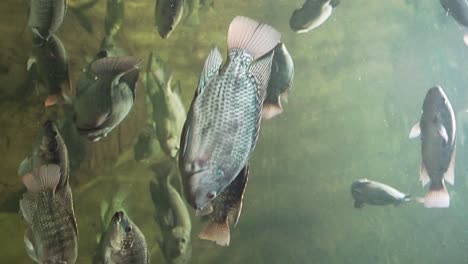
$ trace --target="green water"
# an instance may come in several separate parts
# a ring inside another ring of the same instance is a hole
[[[437,84],[443,85],[456,113],[468,105],[468,48],[463,45],[463,31],[450,16],[446,16],[438,1],[418,1],[417,7],[402,0],[381,1],[343,0],[330,19],[317,29],[306,34],[296,34],[289,29],[288,20],[293,10],[301,5],[302,1],[272,0],[242,1],[216,0],[214,10],[200,13],[201,24],[197,26],[180,25],[167,41],[157,35],[154,25],[153,0],[127,0],[126,15],[120,38],[133,55],[146,58],[150,50],[155,49],[169,62],[182,83],[184,104],[188,108],[205,58],[213,44],[225,50],[227,28],[234,15],[245,15],[270,24],[278,29],[295,62],[295,76],[293,89],[282,115],[263,122],[258,143],[251,161],[251,171],[239,224],[231,232],[231,245],[225,248],[196,238],[203,226],[191,211],[193,226],[193,263],[374,263],[381,264],[446,263],[468,263],[468,203],[465,159],[468,155],[465,146],[458,145],[454,187],[448,187],[451,197],[451,207],[447,209],[427,209],[415,202],[399,206],[354,208],[349,189],[353,179],[366,178],[384,182],[414,196],[423,196],[426,190],[419,184],[420,141],[408,139],[410,129],[420,116],[422,101],[427,90]],[[146,164],[133,161],[132,146],[128,144],[118,156],[116,164],[103,166],[95,170],[77,168],[71,173],[75,210],[80,234],[78,263],[89,263],[96,246],[96,236],[99,232],[99,204],[102,199],[109,199],[117,186],[123,186],[130,192],[126,204],[129,215],[145,234],[151,254],[151,263],[165,263],[155,239],[161,235],[153,219],[154,209],[148,190],[148,183],[152,176]],[[16,174],[18,165],[30,150],[43,114],[41,102],[26,98],[22,100],[0,102],[1,199],[20,189],[22,183]],[[11,94],[21,81],[30,48],[29,34],[20,32],[26,29],[27,1],[3,0],[0,4],[0,63],[10,67],[9,73],[0,75],[0,92],[5,95]],[[103,35],[104,0],[87,13],[96,30],[92,35],[84,31],[74,16],[69,13],[58,33],[71,59],[72,78],[75,82],[85,62],[85,55],[93,56]],[[24,250],[23,236],[25,227],[17,212],[0,213],[0,263],[31,263]],[[128,126],[147,117],[141,115],[143,89],[139,89],[139,102],[121,126]],[[106,139],[94,144],[105,144]]]

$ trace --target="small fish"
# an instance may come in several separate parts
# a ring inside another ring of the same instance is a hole
[[[168,38],[175,29],[178,24],[183,16],[184,4],[184,0],[156,0],[155,15],[155,22],[158,29],[159,35],[164,39]]]
[[[149,258],[148,249],[144,235],[131,219],[122,211],[117,211],[113,216],[106,232],[103,237],[100,249],[100,255],[93,260],[93,264],[145,264],[150,263]]]
[[[104,137],[123,121],[130,111],[135,100],[136,84],[139,74],[139,65],[141,61],[133,57],[106,57],[98,59],[91,64],[90,68],[85,71],[80,78],[77,85],[77,93],[73,103],[75,111],[75,122],[78,132],[94,142]]]
[[[33,64],[37,63],[37,70],[42,81],[48,88],[48,92],[49,94],[44,103],[45,107],[52,106],[56,104],[71,104],[71,100],[70,97],[72,93],[72,87],[69,75],[68,59],[66,53],[66,51],[61,41],[57,36],[52,34],[47,41],[41,42],[40,46],[34,45],[34,55],[29,59],[27,69],[30,70]]]
[[[439,0],[440,3],[448,15],[449,14],[461,25],[465,28],[464,40],[466,45],[468,46],[468,32],[465,30],[468,29],[468,2],[465,0]]]
[[[296,9],[293,13],[290,19],[289,24],[291,29],[297,33],[305,33],[318,27],[328,19],[331,15],[334,8],[339,4],[340,0],[307,0],[300,9]]]
[[[78,231],[73,206],[72,193],[68,184],[63,188],[57,189],[59,183],[61,179],[60,168],[58,165],[53,164],[49,165],[44,165],[30,173],[28,173],[22,177],[23,184],[26,186],[27,190],[20,202],[20,207],[22,215],[27,225],[27,231],[25,232],[24,239],[26,251],[29,257],[36,263],[75,263],[78,253]]]
[[[58,30],[62,23],[67,9],[67,0],[31,0],[30,4],[28,25],[31,29],[34,34],[38,37],[44,41],[47,41],[52,34]]]
[[[155,219],[159,226],[162,232],[163,239],[157,241],[167,263],[176,264],[184,264],[189,263],[192,254],[191,235],[191,221],[187,206],[177,190],[171,185],[171,179],[178,175],[173,162],[167,164],[159,165],[153,165],[153,170],[158,178],[150,183],[150,191],[156,211],[156,215]]]
[[[429,189],[424,198],[420,200],[428,208],[445,208],[450,206],[450,198],[445,185],[445,180],[452,185],[454,184],[454,175],[456,144],[456,123],[453,109],[450,102],[441,86],[436,86],[428,90],[423,103],[423,111],[420,122],[413,126],[410,133],[410,138],[415,138],[421,135],[421,147],[422,161],[420,167],[420,180],[423,186],[431,182]]]
[[[267,94],[263,104],[262,117],[266,119],[272,118],[282,113],[283,109],[281,103],[280,95],[286,96],[291,89],[293,81],[294,73],[294,64],[291,56],[282,42],[275,47],[274,52],[271,73],[270,78],[267,89]]]
[[[382,183],[365,179],[361,179],[352,183],[351,188],[351,193],[355,201],[353,206],[356,208],[362,208],[365,203],[372,205],[387,205],[392,204],[396,206],[402,203],[410,201],[410,195],[401,192],[392,187]]]
[[[198,236],[201,239],[213,241],[220,246],[229,246],[230,242],[230,224],[236,226],[238,222],[242,208],[243,198],[248,179],[249,167],[245,166],[241,171],[237,177],[229,184],[217,198],[212,201],[209,207],[212,207],[207,211],[212,211],[210,214],[203,216],[204,220],[209,222],[208,223]]]
[[[272,56],[270,52],[280,41],[280,33],[268,25],[259,23],[247,17],[238,16],[231,22],[228,33],[228,59],[225,65],[218,49],[214,47],[206,60],[204,68],[182,132],[179,157],[179,166],[184,184],[186,198],[190,205],[196,209],[202,209],[229,185],[247,163],[256,145],[260,126],[262,107],[271,70]]]
[[[148,96],[152,106],[152,113],[153,119],[156,125],[156,134],[161,147],[166,155],[174,159],[179,151],[180,137],[186,117],[186,113],[185,108],[179,96],[180,92],[180,86],[179,82],[177,92],[171,88],[171,83],[173,76],[172,72],[167,64],[159,57],[151,53],[149,57],[146,73],[146,88]]]
[[[107,37],[112,37],[116,35],[120,30],[123,22],[124,16],[125,4],[124,6],[125,1],[123,0],[107,0],[107,6],[105,20],[105,33]]]

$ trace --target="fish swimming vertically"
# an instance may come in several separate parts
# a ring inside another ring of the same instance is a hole
[[[156,0],[155,13],[155,21],[159,35],[164,39],[168,38],[176,28],[182,18],[184,10],[184,0]]]
[[[78,132],[82,135],[86,136],[89,140],[96,141],[104,137],[123,121],[130,111],[135,100],[136,84],[139,74],[139,70],[138,65],[142,62],[134,57],[106,57],[95,60],[91,65],[82,75],[79,80],[77,86],[77,93],[73,103],[75,111],[75,122]]]
[[[446,12],[446,13],[451,15],[457,22],[465,28],[465,31],[464,40],[466,45],[468,45],[468,33],[466,29],[468,29],[468,2],[465,0],[439,0],[440,3]]]
[[[27,225],[27,229],[24,236],[25,248],[29,257],[37,263],[67,263],[71,264],[75,263],[78,253],[78,231],[73,206],[72,192],[68,184],[63,188],[59,189],[57,188],[60,181],[60,166],[53,164],[49,165],[44,165],[30,173],[25,174],[22,178],[23,184],[26,186],[27,190],[20,202],[21,213]]]
[[[267,89],[266,99],[264,100],[262,114],[263,118],[268,119],[272,118],[282,113],[283,109],[281,103],[280,96],[285,95],[290,91],[292,86],[294,74],[294,64],[291,56],[283,43],[280,43],[275,47],[274,52],[270,78]]]
[[[149,255],[148,248],[144,234],[141,231],[129,217],[122,211],[117,211],[113,216],[106,232],[103,237],[103,240],[100,249],[100,255],[93,260],[93,264],[149,264]]]
[[[362,208],[365,203],[372,205],[387,205],[392,204],[396,206],[402,203],[410,201],[410,195],[401,192],[392,187],[382,183],[365,179],[361,179],[352,183],[351,188],[351,192],[352,196],[355,200],[354,205],[355,208]]]
[[[450,198],[445,185],[445,181],[454,185],[454,175],[456,144],[456,125],[455,116],[450,102],[441,86],[436,86],[428,90],[423,103],[423,111],[420,122],[413,126],[410,133],[410,138],[421,136],[421,149],[422,159],[420,167],[420,180],[423,186],[430,182],[429,190],[426,194],[422,201],[427,208],[445,208],[450,206]]]
[[[67,9],[67,0],[31,0],[30,4],[28,26],[30,27],[34,34],[41,38],[43,41],[47,41],[52,34],[58,30],[62,23]]]
[[[228,60],[223,66],[220,51],[214,47],[206,60],[203,71],[182,132],[179,157],[179,167],[181,172],[186,198],[190,205],[196,209],[202,209],[229,185],[247,163],[256,145],[260,126],[262,107],[271,70],[272,56],[270,52],[280,41],[280,33],[268,25],[259,23],[247,17],[238,16],[231,22],[228,32]]]
[[[237,225],[241,213],[243,200],[243,195],[244,195],[248,179],[249,169],[246,165],[241,171],[237,177],[224,189],[218,197],[213,200],[209,206],[212,212],[207,215],[203,216],[203,219],[208,222],[204,229],[199,233],[199,238],[216,242],[216,244],[223,246],[228,246],[230,243],[230,225]]]
[[[300,9],[296,9],[293,13],[290,19],[289,24],[291,29],[297,33],[305,33],[318,27],[326,21],[331,15],[334,8],[339,4],[340,0],[307,0]]]
[[[172,161],[168,164],[153,165],[153,170],[158,180],[150,182],[150,191],[156,211],[155,219],[161,230],[163,238],[158,240],[158,244],[167,263],[174,264],[188,264],[192,256],[191,221],[187,207],[182,197],[176,189],[171,183],[171,179],[178,175],[177,171]]]
[[[52,106],[56,104],[71,104],[72,87],[69,75],[68,59],[66,53],[66,51],[62,43],[58,37],[52,34],[49,37],[47,41],[43,41],[37,38],[38,37],[32,39],[35,40],[36,44],[33,49],[33,56],[29,59],[27,69],[30,70],[33,64],[37,63],[37,69],[39,76],[43,83],[47,86],[49,94],[44,103],[46,107]]]
[[[107,37],[112,37],[116,35],[120,30],[123,22],[124,16],[125,4],[124,6],[125,1],[123,0],[107,0],[106,12],[105,21],[105,33]]]
[[[148,96],[152,106],[152,112],[153,120],[156,125],[156,134],[161,147],[165,154],[174,159],[179,151],[180,137],[186,117],[186,113],[185,108],[180,98],[180,85],[177,92],[171,86],[173,74],[168,65],[159,57],[152,52],[149,57],[145,76],[146,82],[145,84]]]

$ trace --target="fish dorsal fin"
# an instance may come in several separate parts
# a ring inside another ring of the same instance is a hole
[[[200,94],[207,83],[218,73],[223,61],[221,54],[216,46],[210,51],[210,53],[205,61],[204,67],[201,74],[196,94]]]
[[[412,128],[410,132],[409,137],[411,139],[419,137],[421,133],[420,124],[420,122],[419,122],[415,124]]]
[[[60,191],[63,191],[63,197],[68,215],[68,216],[73,224],[73,226],[76,236],[79,237],[78,230],[78,228],[74,211],[73,202],[73,198],[71,189],[69,185],[67,184],[65,188]]]
[[[39,192],[50,191],[54,192],[60,180],[61,175],[59,166],[55,164],[50,164],[48,165],[44,165],[37,169],[32,172],[34,173],[28,173],[22,177],[22,181],[26,188],[31,192]]]
[[[266,91],[270,77],[272,61],[274,53],[275,52],[271,52],[266,55],[258,60],[253,62],[250,68],[250,71],[253,75],[255,79],[257,85],[257,89],[259,97],[258,99],[263,103],[266,93]]]
[[[112,74],[117,75],[128,72],[133,69],[138,67],[143,61],[131,56],[124,56],[122,57],[109,57],[101,58],[93,62],[91,66],[92,71],[97,74]]]
[[[229,224],[236,226],[239,220],[242,209],[243,203],[243,198],[246,188],[248,180],[249,170],[249,165],[247,164],[241,171],[238,175],[235,180],[239,184],[239,188],[240,192],[238,195],[240,196],[237,202],[229,209],[228,216],[228,220]]]

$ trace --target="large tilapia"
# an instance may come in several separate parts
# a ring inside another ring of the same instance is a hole
[[[24,195],[20,202],[21,213],[28,227],[24,237],[26,251],[30,258],[37,263],[66,263],[71,264],[75,263],[78,252],[78,234],[76,221],[74,213],[71,189],[68,184],[63,188],[59,189],[57,188],[60,181],[60,167],[54,164],[52,165],[45,165],[23,176],[22,180],[28,191]]]
[[[222,66],[222,57],[217,48],[213,48],[206,61],[200,79],[198,87],[190,108],[181,139],[179,159],[179,165],[184,184],[186,197],[190,205],[197,209],[203,208],[229,185],[247,163],[253,151],[257,141],[261,117],[262,107],[270,75],[272,59],[272,53],[266,56],[280,41],[280,34],[269,25],[259,23],[249,18],[238,16],[230,24],[228,35],[228,61]]]
[[[422,161],[420,167],[420,180],[423,186],[431,182],[429,190],[423,200],[425,207],[449,207],[450,203],[450,198],[445,186],[445,181],[453,185],[454,183],[454,174],[456,146],[456,125],[454,113],[451,105],[444,91],[439,85],[430,89],[426,94],[423,105],[423,111],[421,119],[412,129],[410,133],[410,139],[421,135],[421,145]]]
[[[45,41],[49,39],[50,35],[58,30],[63,21],[67,8],[67,0],[31,0],[30,5],[28,26],[32,29],[33,33]]]
[[[292,30],[298,33],[305,33],[318,27],[326,21],[331,15],[334,8],[339,4],[340,0],[306,0],[302,7],[294,11],[290,19],[289,23]]]

